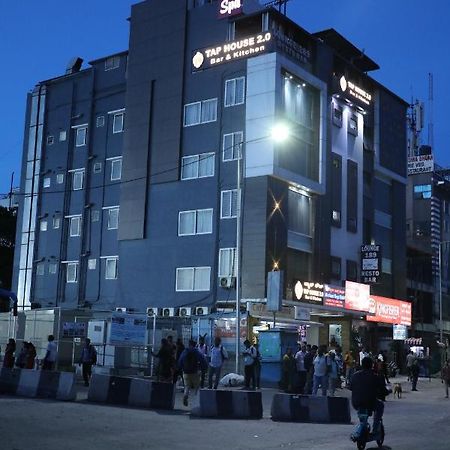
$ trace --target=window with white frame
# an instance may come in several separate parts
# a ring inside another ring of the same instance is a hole
[[[116,257],[106,257],[105,260],[105,279],[110,280],[119,278],[118,277],[118,258]]]
[[[80,236],[81,232],[81,215],[79,216],[75,216],[69,217],[69,231],[70,237],[75,237]]]
[[[221,192],[221,219],[232,218],[237,218],[238,198],[238,192],[236,188],[232,190],[225,190]]]
[[[211,267],[186,267],[184,268],[176,268],[176,292],[191,291],[210,291],[210,281]]]
[[[111,171],[110,180],[112,181],[116,181],[121,179],[122,165],[122,157],[117,158],[111,159]]]
[[[84,169],[79,169],[81,170],[76,170],[72,171],[72,189],[75,190],[79,190],[83,189],[84,181]]]
[[[87,127],[79,127],[77,128],[76,129],[76,147],[84,146],[86,145],[87,137]]]
[[[56,180],[57,184],[63,184],[64,180],[64,174],[60,173],[58,175],[57,173]]]
[[[243,134],[242,130],[237,132],[229,133],[223,135],[223,149],[222,154],[224,162],[229,161],[236,160],[238,157],[241,158],[242,149],[241,149],[243,141]]]
[[[109,230],[118,229],[119,223],[119,207],[113,207],[115,208],[110,208],[106,211],[108,211],[108,215],[107,228]]]
[[[225,107],[236,106],[244,103],[245,99],[245,77],[238,77],[238,78],[227,80],[225,82]]]
[[[184,156],[181,162],[181,180],[191,180],[197,178],[203,178],[210,177],[214,176],[214,161],[215,153],[202,153],[198,155]]]
[[[114,114],[113,119],[113,134],[120,133],[122,133],[124,129],[124,112],[119,112]]]
[[[91,270],[95,270],[96,268],[96,266],[97,260],[94,258],[90,259],[88,259],[88,269]]]
[[[208,234],[212,233],[212,227],[213,209],[199,209],[201,210],[181,211],[179,212],[178,227],[178,235],[182,236],[204,234]]]
[[[78,262],[67,262],[66,265],[66,282],[69,283],[77,283],[78,279]]]
[[[54,216],[53,219],[52,224],[54,229],[58,229],[60,228],[61,218],[58,216]]]
[[[50,187],[51,183],[51,179],[50,177],[47,177],[43,178],[43,187],[46,188]]]
[[[43,276],[45,271],[45,264],[43,262],[36,264],[36,275],[41,276]]]
[[[58,267],[57,263],[50,263],[49,266],[49,274],[56,274],[57,272],[57,267]]]
[[[184,127],[186,127],[217,121],[217,98],[213,98],[202,101],[190,103],[184,106]]]
[[[94,174],[101,173],[102,167],[102,163],[100,162],[96,162],[95,164],[94,162],[93,168],[93,172]]]
[[[40,231],[47,231],[48,225],[48,224],[47,220],[41,220],[40,223]]]
[[[221,277],[235,277],[237,270],[237,257],[236,248],[221,248],[219,251],[219,271],[218,275],[221,279]]]
[[[62,142],[66,141],[67,137],[67,132],[64,130],[63,130],[59,132],[59,141]]]

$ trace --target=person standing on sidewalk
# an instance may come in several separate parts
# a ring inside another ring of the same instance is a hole
[[[207,367],[207,363],[205,358],[196,347],[196,342],[190,339],[188,348],[183,351],[178,362],[178,366],[183,372],[184,385],[185,385],[183,400],[183,405],[188,407],[189,395],[191,390],[194,390],[194,394],[197,394],[200,384],[200,376],[199,371],[206,371]]]
[[[255,368],[256,350],[254,346],[252,346],[250,342],[247,338],[244,342],[245,348],[243,352],[244,362],[244,371],[245,385],[245,389],[250,389],[250,381],[252,384],[252,389],[256,389]]]
[[[204,357],[206,362],[208,362],[208,347],[205,341],[206,334],[199,336],[199,341],[197,347],[199,351],[203,356]],[[206,375],[206,371],[207,369],[201,371],[201,379],[200,386],[203,390],[205,381]]]
[[[303,394],[306,382],[307,371],[305,365],[306,345],[302,344],[299,350],[295,356],[297,376],[297,387],[298,393]]]
[[[417,359],[415,359],[410,369],[411,376],[410,374],[412,385],[412,391],[417,391],[417,385],[419,374],[419,364]]]
[[[54,336],[49,334],[48,338],[48,342],[46,354],[43,360],[43,363],[42,370],[48,370],[50,371],[54,369],[57,358],[57,345],[54,341]]]
[[[92,374],[92,365],[96,364],[97,360],[97,353],[95,347],[91,343],[90,339],[86,338],[84,346],[82,350],[79,363],[82,367],[82,372],[85,386],[89,386],[89,382]]]
[[[313,385],[312,394],[316,396],[320,386],[321,388],[323,397],[327,395],[328,381],[327,373],[328,371],[327,357],[325,355],[325,350],[322,346],[318,349],[318,353],[314,360],[314,370]]]
[[[256,351],[256,357],[254,363],[255,379],[256,389],[260,389],[260,381],[262,362],[262,358],[261,354],[259,350],[259,343],[254,343],[254,347]]]
[[[11,368],[11,370],[14,366],[14,356],[16,349],[16,343],[14,339],[13,338],[9,338],[8,343],[6,346],[5,351],[3,362],[3,367],[6,368]]]
[[[27,369],[34,369],[35,365],[35,359],[37,355],[36,349],[32,342],[28,342],[27,349],[25,367]]]
[[[450,364],[448,360],[447,360],[441,371],[441,377],[442,381],[445,385],[446,394],[446,398],[449,398],[450,377]]]
[[[312,393],[313,382],[314,370],[314,366],[313,362],[316,356],[318,347],[315,345],[311,346],[307,345],[306,355],[305,356],[304,361],[306,372],[307,372],[304,393],[308,395]]]
[[[286,392],[292,392],[293,390],[296,371],[296,362],[294,357],[292,353],[292,348],[288,347],[282,361],[282,373],[281,388]]]
[[[327,369],[329,385],[329,393],[332,398],[335,394],[336,389],[338,385],[338,381],[340,380],[340,371],[338,362],[336,360],[336,353],[332,351],[328,353],[327,360]]]
[[[412,372],[411,370],[413,365],[417,358],[416,357],[413,352],[413,351],[410,350],[407,355],[406,358],[406,363],[407,371],[408,381],[412,381]]]
[[[220,380],[221,370],[225,360],[228,359],[228,354],[225,348],[221,345],[221,341],[220,337],[216,337],[214,341],[214,345],[211,349],[210,354],[210,358],[208,378],[208,385],[209,389],[213,389],[213,378],[215,375],[214,385],[214,389],[217,389]]]

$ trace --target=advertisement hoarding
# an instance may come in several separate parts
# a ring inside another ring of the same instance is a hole
[[[393,340],[398,340],[402,341],[408,338],[408,334],[406,325],[393,325]]]
[[[377,296],[371,296],[369,312],[374,313],[374,316],[367,316],[367,321],[402,325],[409,326],[411,325],[411,303],[395,299]]]
[[[323,298],[324,294],[324,285],[320,283],[315,282],[301,281],[297,281],[294,286],[294,299],[302,302],[311,304],[316,305],[322,305]]]
[[[341,308],[345,308],[345,289],[342,287],[329,285],[325,284],[324,290],[323,305],[328,306]]]
[[[350,281],[346,281],[345,286],[345,308],[351,310],[366,312],[369,312],[370,292],[370,287],[371,286]]]
[[[141,315],[116,312],[112,314],[109,341],[110,344],[134,345],[146,345],[147,321],[147,317],[145,314]]]

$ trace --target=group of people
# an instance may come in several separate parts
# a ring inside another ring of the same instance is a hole
[[[183,405],[188,406],[189,396],[192,390],[195,394],[200,387],[204,389],[206,374],[208,374],[208,385],[209,389],[217,389],[220,380],[222,367],[228,356],[226,349],[222,346],[220,337],[215,337],[214,344],[210,349],[205,342],[205,335],[199,337],[198,343],[194,340],[190,339],[187,349],[180,338],[174,345],[172,335],[161,340],[161,345],[157,353],[151,352],[153,356],[159,358],[158,375],[158,379],[161,381],[176,383],[181,376],[184,387]]]
[[[12,368],[15,366],[19,368],[32,369],[35,367],[35,360],[37,355],[35,346],[30,342],[23,341],[21,350],[18,352],[15,351],[17,346],[16,341],[12,338],[10,338],[6,346],[3,361],[3,367],[8,368]]]

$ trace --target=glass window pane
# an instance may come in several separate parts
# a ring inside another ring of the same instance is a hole
[[[197,213],[197,233],[200,234],[212,233],[212,226],[213,210],[211,209],[205,209],[203,210],[198,210]]]
[[[117,279],[117,258],[107,258],[106,261],[105,275],[105,279]]]
[[[182,162],[182,179],[190,179],[197,178],[198,176],[198,162],[199,156],[197,155],[193,155],[195,156],[191,156],[183,157]]]
[[[198,103],[194,103],[185,105],[184,110],[184,126],[190,126],[195,125],[200,123],[201,102],[196,102]]]
[[[232,192],[230,191],[222,191],[221,206],[221,218],[226,218],[231,217],[231,198]]]
[[[224,134],[223,139],[223,161],[229,161],[235,159],[233,158],[234,150],[233,152],[234,141],[234,137],[233,133],[228,133],[230,134]]]
[[[231,196],[231,217],[237,217],[238,205],[238,194],[237,190],[233,190]]]
[[[204,123],[215,121],[217,118],[217,99],[210,99],[202,102],[201,111],[201,122]]]
[[[111,161],[111,181],[121,180],[122,163],[122,159],[115,159]]]
[[[225,84],[225,107],[232,106],[235,104],[235,89],[236,81],[237,80],[233,79],[231,80],[227,80]]]
[[[41,220],[40,225],[40,231],[47,231],[48,224],[47,220]]]
[[[176,291],[192,291],[194,284],[194,268],[178,268],[176,272]]]
[[[83,127],[81,128],[77,128],[76,131],[76,145],[77,147],[86,145],[86,140],[87,128]]]
[[[114,114],[113,125],[113,133],[118,133],[123,132],[124,126],[124,113],[116,113],[118,114]]]
[[[109,230],[114,229],[118,229],[119,221],[119,208],[112,208],[108,210],[108,220],[107,227]]]
[[[240,104],[244,103],[245,89],[245,79],[246,78],[242,77],[236,80],[235,97],[235,104],[239,105]]]
[[[191,235],[195,234],[196,222],[196,211],[183,211],[179,213],[179,229],[178,233],[180,236],[187,235]]]
[[[235,132],[233,135],[234,144],[233,151],[233,159],[241,158],[242,156],[243,135],[243,132],[239,131],[241,132]]]
[[[215,154],[213,153],[206,153],[208,154],[203,154],[199,155],[199,162],[198,177],[206,177],[213,176],[214,174],[214,160]]]
[[[194,288],[193,286],[194,291],[208,291],[210,288],[210,269],[209,267],[207,268],[195,268],[194,281]]]
[[[72,237],[79,236],[80,234],[81,217],[73,217],[71,218],[70,219],[70,236]]]
[[[61,221],[60,217],[54,217],[53,220],[53,228],[56,229],[60,228],[60,221]]]
[[[73,190],[79,190],[83,188],[84,176],[84,170],[82,171],[77,171],[73,172]]]
[[[78,263],[68,263],[66,269],[66,281],[69,283],[73,283],[77,282]]]

